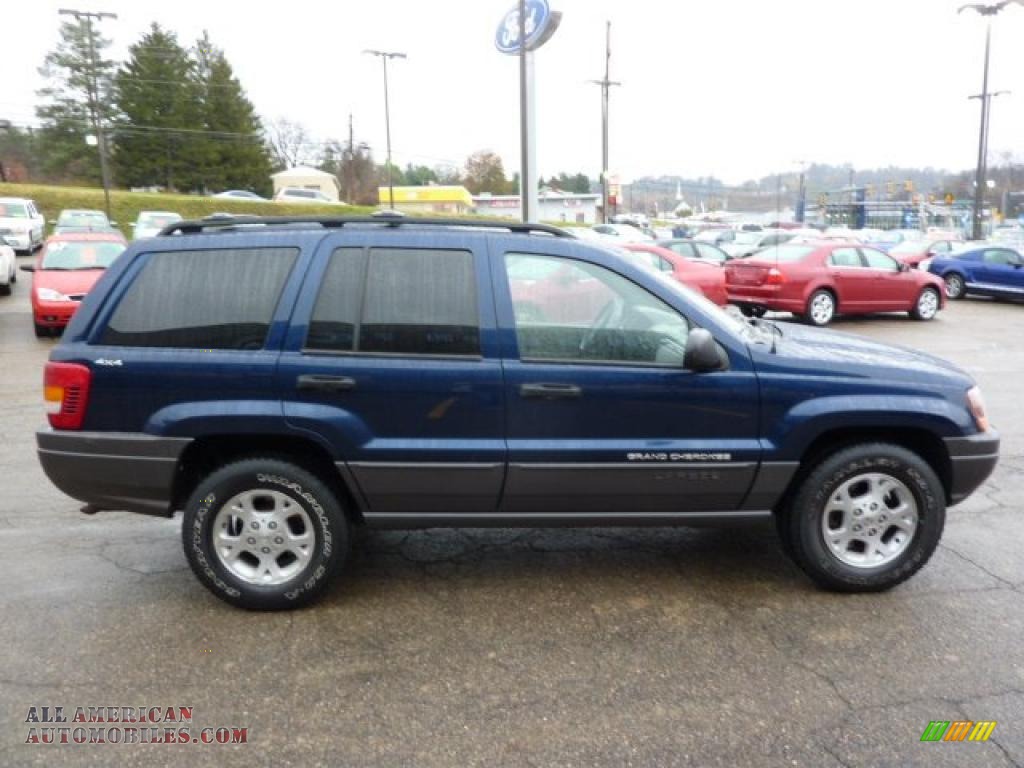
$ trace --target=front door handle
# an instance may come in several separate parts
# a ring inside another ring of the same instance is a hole
[[[558,383],[527,383],[520,385],[519,391],[522,398],[534,398],[551,400],[558,399],[579,399],[582,395],[582,389],[578,385]]]
[[[307,374],[298,376],[297,387],[301,391],[339,392],[350,391],[356,388],[356,381],[352,377],[318,374]]]

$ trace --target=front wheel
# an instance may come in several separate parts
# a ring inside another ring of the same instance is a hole
[[[183,546],[191,568],[202,583],[219,598],[236,606],[257,610],[286,610],[310,603],[324,592],[334,574],[346,561],[349,545],[348,523],[337,498],[318,477],[295,465],[282,460],[254,458],[239,461],[220,468],[201,481],[186,505],[182,529]]]
[[[925,288],[919,295],[910,314],[913,319],[921,321],[928,321],[933,319],[939,310],[940,302],[940,297],[938,291],[933,288]]]
[[[739,307],[741,314],[746,317],[761,318],[766,314],[767,308],[758,305],[740,304]]]
[[[803,481],[779,526],[786,550],[794,560],[820,587],[841,592],[870,592],[888,589],[908,579],[928,561],[938,545],[945,522],[945,498],[942,484],[930,466],[916,454],[896,445],[878,443],[853,446],[824,459]]]
[[[957,300],[963,298],[965,294],[965,282],[963,277],[957,273],[950,273],[944,277],[946,294],[949,299]]]

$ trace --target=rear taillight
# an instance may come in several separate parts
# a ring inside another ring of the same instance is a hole
[[[779,269],[772,267],[768,272],[765,283],[769,285],[779,285],[785,282],[785,278],[783,274]]]
[[[44,393],[47,415],[51,426],[56,429],[75,430],[80,429],[84,421],[88,399],[91,377],[91,370],[84,365],[71,363],[47,362],[44,374]]]

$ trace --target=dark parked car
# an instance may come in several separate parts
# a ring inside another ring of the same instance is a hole
[[[293,608],[319,596],[347,558],[354,526],[402,528],[445,526],[698,525],[774,519],[787,550],[805,572],[825,588],[851,592],[884,590],[909,578],[931,557],[942,533],[947,509],[983,483],[996,464],[999,441],[971,376],[938,358],[828,331],[738,319],[660,273],[606,247],[585,243],[556,228],[493,222],[362,217],[280,222],[274,218],[183,222],[128,248],[85,298],[46,365],[44,387],[50,427],[37,433],[41,465],[54,483],[93,512],[110,508],[168,516],[183,509],[182,540],[193,572],[215,595],[235,605],[259,609]],[[566,314],[517,313],[517,297],[556,297]]]
[[[736,304],[745,315],[761,316],[766,310],[789,311],[817,326],[827,325],[837,314],[863,314],[894,311],[907,312],[916,320],[931,320],[944,305],[943,287],[941,282],[928,274],[901,264],[885,253],[856,243],[821,242],[806,244],[788,244],[767,249],[749,258],[730,261],[725,268],[727,288],[730,302]]]
[[[941,278],[945,284],[947,296],[952,299],[960,299],[969,294],[1008,298],[1024,298],[1024,260],[1017,250],[1002,246],[987,246],[947,256],[933,258],[927,270]]]

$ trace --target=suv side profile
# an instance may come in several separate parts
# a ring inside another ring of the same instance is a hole
[[[196,575],[216,596],[238,607],[269,610],[296,607],[319,597],[347,558],[353,526],[404,528],[449,526],[708,525],[774,519],[787,553],[819,585],[837,591],[878,591],[901,583],[925,564],[939,542],[947,509],[983,483],[997,463],[999,436],[989,426],[980,392],[968,375],[936,357],[827,331],[737,318],[654,271],[550,226],[474,221],[354,217],[272,217],[178,222],[156,238],[132,244],[86,297],[45,368],[49,428],[37,432],[40,461],[50,480],[92,512],[109,508],[168,516],[183,509],[183,548]]]

